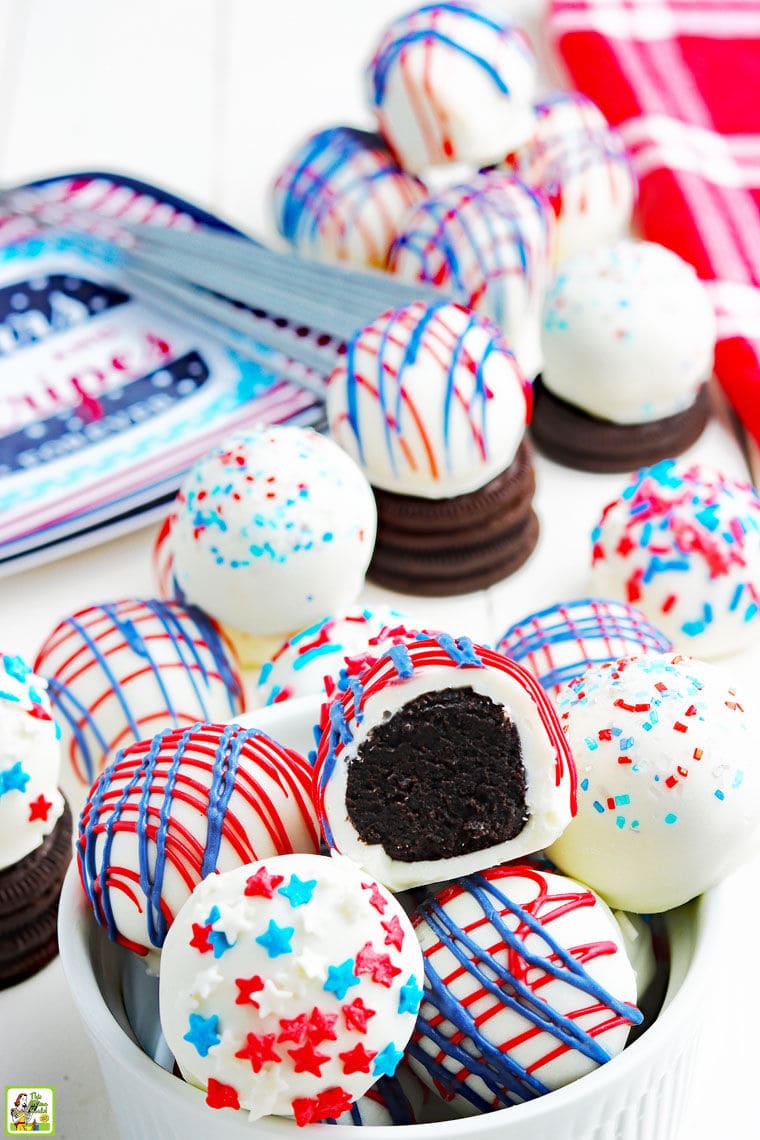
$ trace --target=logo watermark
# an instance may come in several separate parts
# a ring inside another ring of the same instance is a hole
[[[54,1087],[32,1086],[23,1087],[5,1086],[4,1120],[6,1136],[16,1136],[20,1133],[33,1133],[50,1136],[55,1135],[55,1091]]]

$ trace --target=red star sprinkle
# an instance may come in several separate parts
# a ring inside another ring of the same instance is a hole
[[[378,1051],[367,1051],[360,1042],[352,1050],[338,1054],[343,1064],[343,1071],[347,1075],[357,1072],[369,1073],[372,1060],[376,1057]]]
[[[240,978],[234,979],[239,991],[235,1004],[250,1004],[258,1008],[258,1003],[250,996],[254,993],[259,992],[264,989],[264,983],[260,976],[254,975],[248,979]]]
[[[393,977],[401,973],[400,969],[393,966],[390,956],[386,954],[380,954],[373,949],[372,945],[368,941],[356,956],[354,969],[356,974],[369,974],[373,981],[389,988],[391,986]]]
[[[192,923],[193,936],[189,943],[190,946],[196,949],[202,954],[213,951],[213,945],[209,940],[208,936],[212,928],[212,924],[204,925]]]
[[[267,871],[265,867],[261,867],[256,873],[247,879],[244,892],[245,896],[256,896],[263,897],[268,899],[272,898],[275,890],[278,885],[283,882],[283,876],[277,875],[270,875]]]
[[[292,1101],[292,1108],[296,1123],[300,1126],[324,1120],[336,1119],[343,1113],[349,1110],[354,1102],[348,1093],[339,1086],[322,1092],[315,1098],[297,1098]]]
[[[30,801],[29,806],[29,814],[28,821],[31,822],[38,820],[47,821],[48,814],[52,806],[52,802],[46,800],[43,794],[40,794],[36,800]]]
[[[315,1007],[308,1020],[307,1033],[308,1040],[315,1046],[326,1040],[337,1040],[337,1036],[334,1030],[334,1026],[338,1015],[324,1012]]]
[[[313,1098],[305,1098],[297,1098],[292,1101],[291,1105],[297,1125],[302,1127],[317,1120],[316,1114],[318,1110],[317,1101]]]
[[[353,1103],[352,1097],[341,1087],[337,1087],[323,1091],[317,1096],[317,1109],[318,1115],[315,1120],[335,1119],[350,1109]]]
[[[294,1073],[308,1072],[317,1077],[321,1077],[321,1066],[330,1060],[329,1055],[318,1053],[313,1045],[307,1043],[294,1050],[286,1050],[295,1063],[294,1068]]]
[[[238,1111],[240,1105],[237,1090],[233,1087],[218,1081],[212,1077],[210,1077],[208,1083],[206,1102],[209,1106],[215,1109],[230,1108]]]
[[[368,1019],[375,1015],[375,1011],[365,1006],[361,998],[358,997],[349,1004],[342,1006],[342,1013],[347,1028],[355,1030],[362,1033],[366,1033]]]
[[[307,1028],[307,1018],[306,1014],[302,1014],[292,1019],[283,1018],[278,1021],[282,1029],[277,1038],[279,1042],[290,1041],[300,1045],[306,1040]]]
[[[376,883],[362,883],[362,888],[371,892],[370,903],[380,914],[384,914],[387,905],[387,901],[380,892]]]
[[[386,933],[384,944],[393,946],[399,950],[402,950],[404,935],[398,915],[394,915],[389,921],[383,920],[381,924]]]
[[[249,1032],[246,1037],[246,1045],[240,1050],[236,1052],[235,1056],[241,1059],[250,1060],[253,1071],[257,1074],[267,1061],[280,1062],[282,1057],[274,1051],[275,1034],[257,1035]]]

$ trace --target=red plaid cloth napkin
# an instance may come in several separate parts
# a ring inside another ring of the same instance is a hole
[[[623,134],[641,182],[637,221],[642,236],[666,245],[693,264],[710,289],[718,319],[717,374],[731,402],[748,430],[760,443],[760,0],[548,0],[548,32],[578,89],[590,96]]]

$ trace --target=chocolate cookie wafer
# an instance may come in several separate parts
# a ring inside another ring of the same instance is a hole
[[[511,466],[477,491],[454,497],[434,500],[375,490],[378,512],[377,542],[367,576],[379,584],[398,591],[431,596],[465,593],[488,586],[513,572],[525,562],[535,547],[538,537],[538,521],[531,506],[535,483],[530,447],[523,441]]]
[[[630,471],[682,453],[698,439],[706,424],[710,411],[707,385],[700,389],[694,404],[679,413],[649,422],[634,424],[618,424],[598,418],[559,398],[549,391],[538,379],[534,387],[534,410],[530,431],[536,446],[548,457],[565,466],[594,473],[613,473]]]
[[[53,829],[38,847],[18,862],[0,872],[0,990],[30,977],[58,954],[57,929],[58,901],[64,876],[72,855],[72,819],[70,810],[67,804]]]
[[[598,474],[633,471],[679,454],[699,438],[710,415],[710,397],[706,383],[698,392],[693,405],[676,414],[646,423],[630,424],[616,424],[609,420],[602,420],[559,398],[542,384],[539,378],[534,386],[533,418],[530,429],[534,444],[550,459],[579,471],[589,471]]]

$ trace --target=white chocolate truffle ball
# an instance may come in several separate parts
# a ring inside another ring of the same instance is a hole
[[[489,318],[501,330],[527,379],[533,380],[541,368],[541,314],[553,258],[555,218],[550,204],[543,191],[530,188],[504,172],[494,171],[474,175],[468,182],[445,188],[410,211],[389,254],[389,267],[407,280],[441,286],[463,304]]]
[[[340,126],[326,129],[310,136],[300,145],[275,183],[273,197],[275,220],[279,232],[300,252],[308,256],[381,268],[385,266],[389,250],[407,211],[426,196],[424,184],[401,168],[378,134],[350,127]]]
[[[376,508],[370,485],[353,460],[335,442],[308,429],[293,427],[272,427],[232,436],[191,468],[178,497],[172,536],[175,581],[186,601],[196,604],[230,628],[257,635],[286,635],[353,604],[361,591],[374,544],[376,529]]]
[[[202,721],[231,720],[245,708],[243,684],[234,650],[214,621],[196,608],[157,600],[122,599],[80,609],[62,620],[48,636],[37,654],[35,668],[47,678],[52,704],[61,729],[62,761],[60,784],[74,812],[80,811],[92,782],[119,750],[170,725],[184,727]]]
[[[400,627],[403,616],[395,611],[383,607],[371,609],[355,607],[344,614],[326,618],[312,626],[298,632],[285,641],[262,667],[257,681],[256,696],[260,704],[267,706],[289,699],[312,695],[332,696],[338,679],[347,657],[352,658],[368,653],[384,632]]]
[[[681,905],[711,887],[755,853],[760,837],[760,774],[756,762],[760,740],[760,728],[749,697],[731,683],[724,668],[677,655],[651,654],[595,667],[571,684],[556,704],[578,771],[578,813],[546,853],[562,871],[590,884],[613,907],[643,913],[655,913]]]
[[[394,492],[433,499],[457,496],[478,489],[511,465],[523,437],[528,413],[528,389],[514,357],[495,327],[457,305],[417,302],[408,307],[388,312],[357,333],[329,379],[326,400],[331,435],[361,467],[372,485]]]
[[[596,417],[618,424],[639,424],[669,417],[690,407],[712,372],[716,328],[715,315],[707,292],[691,266],[676,254],[655,243],[629,240],[572,257],[563,263],[547,293],[543,318],[543,384],[553,395]]]
[[[345,854],[395,891],[450,878],[538,851],[559,835],[573,815],[575,770],[553,707],[535,679],[517,663],[465,639],[441,635],[396,643],[357,674],[346,678],[345,690],[324,708],[314,776],[317,809],[327,845]]]
[[[591,665],[652,651],[663,652],[673,648],[669,639],[652,625],[641,611],[625,602],[612,601],[599,597],[561,603],[527,615],[508,629],[496,643],[497,651],[521,663],[535,675],[545,689],[555,695],[570,681],[582,674]]]
[[[60,730],[53,716],[45,681],[33,673],[29,665],[18,655],[0,654],[0,872],[20,861],[37,848],[52,831],[64,810],[64,800],[58,788],[61,757]]]
[[[178,914],[165,942],[160,981],[161,1027],[187,1081],[206,1090],[206,1103],[215,1108],[244,1108],[253,1120],[269,1114],[294,1117],[299,1124],[338,1117],[380,1077],[394,1074],[413,1029],[422,993],[422,954],[407,915],[390,893],[346,859],[291,854],[204,879]]]
[[[379,128],[404,168],[419,174],[431,166],[455,162],[481,166],[497,160],[529,137],[533,122],[532,104],[536,85],[536,60],[526,35],[506,19],[495,3],[456,1],[443,4],[427,4],[395,20],[384,32],[369,66],[371,97]]]
[[[634,473],[618,498],[608,504],[592,534],[592,578],[598,593],[634,604],[670,637],[675,647],[696,656],[711,658],[737,652],[755,643],[760,636],[760,496],[752,485],[732,479],[709,466],[670,459]]]
[[[530,139],[506,158],[506,166],[523,181],[544,190],[556,215],[556,258],[560,262],[573,255],[617,242],[628,233],[637,190],[636,179],[621,136],[608,124],[599,108],[587,97],[575,92],[553,92],[535,105],[535,129]]]
[[[96,781],[80,818],[77,851],[81,880],[98,922],[107,929],[109,937],[155,963],[171,924],[195,885],[205,877],[274,855],[317,851],[319,841],[311,793],[311,771],[306,759],[257,730],[235,725],[206,724],[183,730],[173,729],[132,745],[117,756]]]
[[[632,1024],[639,1023],[635,973],[627,956],[621,931],[605,903],[584,885],[536,866],[511,864],[462,878],[422,903],[412,918],[424,957],[426,986],[417,1026],[408,1054],[413,1069],[461,1115],[470,1115],[530,1100],[583,1076],[622,1051]]]

